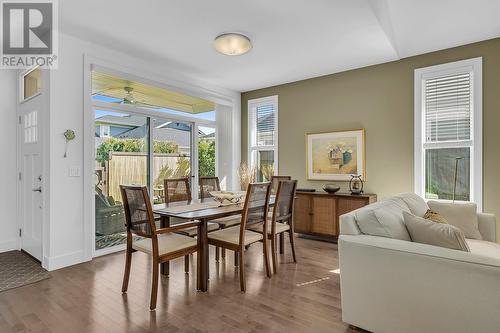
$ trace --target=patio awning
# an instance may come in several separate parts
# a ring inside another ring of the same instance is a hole
[[[135,101],[140,105],[151,107],[165,108],[194,114],[212,111],[215,110],[215,103],[199,98],[153,86],[144,84],[139,82],[131,81],[107,74],[95,71],[92,71],[92,95],[101,95],[116,98],[122,100],[128,95],[125,87],[133,89],[132,93]]]

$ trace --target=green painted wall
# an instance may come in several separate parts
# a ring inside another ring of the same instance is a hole
[[[414,97],[414,69],[439,64],[476,57],[483,57],[483,159],[484,179],[483,194],[484,210],[496,214],[500,220],[500,142],[500,38],[412,57],[392,62],[248,92],[242,93],[242,161],[247,159],[247,103],[249,99],[275,95],[279,95],[279,173],[299,180],[299,187],[311,187],[320,189],[324,181],[307,181],[305,163],[305,133],[337,130],[366,128],[366,170],[367,174],[366,191],[378,194],[382,198],[405,191],[413,191]],[[500,223],[497,229],[497,238],[500,239]],[[347,183],[338,183],[345,188]]]

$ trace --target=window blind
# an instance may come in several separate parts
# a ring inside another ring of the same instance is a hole
[[[265,104],[261,105],[258,105],[251,110],[252,114],[250,118],[255,124],[251,127],[255,128],[255,138],[256,142],[254,144],[257,146],[271,146],[275,144],[275,108],[274,104]]]
[[[471,72],[439,77],[425,80],[425,110],[426,142],[456,141],[471,140],[471,118],[472,114],[471,105],[472,101]]]

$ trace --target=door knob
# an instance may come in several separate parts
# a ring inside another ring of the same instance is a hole
[[[32,190],[34,192],[40,192],[41,194],[42,190],[41,186],[39,186],[39,187]]]

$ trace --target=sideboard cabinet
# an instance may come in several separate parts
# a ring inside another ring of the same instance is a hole
[[[339,216],[377,201],[377,196],[373,194],[352,195],[347,193],[342,193],[330,194],[323,192],[303,192],[297,191],[296,196],[294,212],[294,218],[295,232],[305,234],[329,238],[333,240],[337,238],[340,232],[339,227]]]

